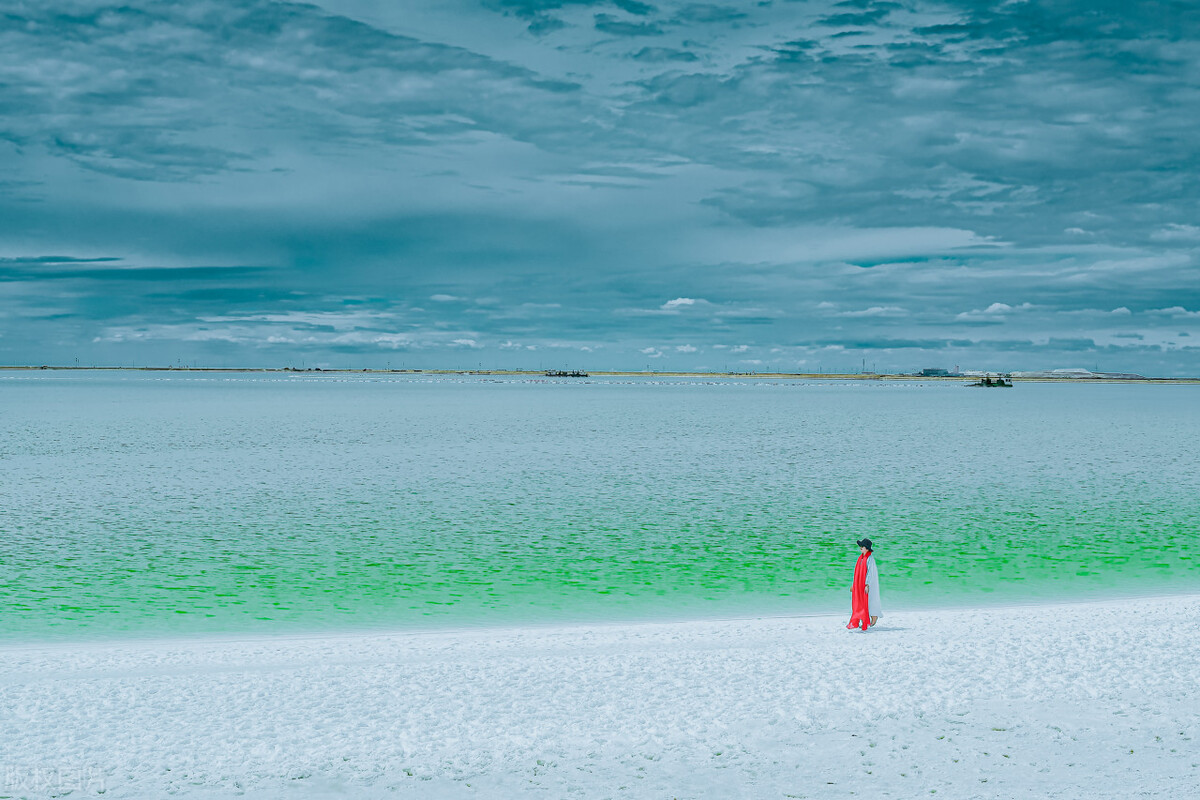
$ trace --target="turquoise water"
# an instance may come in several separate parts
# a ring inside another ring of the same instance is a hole
[[[511,378],[147,373],[142,372],[0,373],[0,639],[467,625],[824,612],[845,607],[857,537],[875,539],[884,600],[891,607],[970,605],[1200,590],[1200,565],[1191,557],[1200,532],[1200,386],[1020,384],[1010,391],[973,390],[951,383]]]

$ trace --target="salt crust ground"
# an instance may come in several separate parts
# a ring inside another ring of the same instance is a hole
[[[521,797],[751,798],[934,797],[943,798],[1200,798],[1200,599],[1199,595],[1088,604],[890,614],[869,634],[847,632],[838,618],[820,617],[430,633],[4,647],[0,656],[0,797],[97,796],[108,798]]]

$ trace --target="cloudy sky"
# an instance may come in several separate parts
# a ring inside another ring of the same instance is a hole
[[[0,363],[385,367],[550,367],[816,371],[942,367],[1013,369],[1076,367],[1167,375],[1200,375],[1200,13],[1190,1],[1049,0],[1044,2],[551,0],[322,0],[314,4],[237,0],[105,3],[5,0],[0,12]]]

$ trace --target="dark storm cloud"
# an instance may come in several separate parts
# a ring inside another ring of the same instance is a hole
[[[836,2],[755,4],[565,0],[418,0],[398,6],[355,0],[303,5],[250,0],[198,3],[11,3],[0,35],[0,361],[39,362],[90,352],[96,359],[200,357],[260,363],[405,353],[429,366],[477,364],[482,357],[535,365],[550,350],[617,368],[649,358],[681,368],[744,360],[797,368],[882,354],[897,369],[944,357],[996,368],[1073,366],[1079,354],[1103,354],[1113,368],[1200,373],[1200,281],[1196,127],[1200,120],[1200,17],[1188,4]]]
[[[684,6],[675,12],[672,21],[678,23],[698,23],[702,24],[723,23],[729,23],[748,18],[746,13],[733,6],[702,3],[692,3]]]
[[[596,14],[594,18],[594,26],[597,31],[618,36],[659,36],[663,34],[663,29],[656,24],[631,21],[620,19],[610,14]]]
[[[666,62],[670,61],[691,62],[699,61],[699,57],[694,53],[688,51],[669,48],[653,47],[644,47],[630,56],[637,61],[654,62]]]
[[[737,127],[743,139],[763,142],[757,157],[786,177],[728,188],[709,201],[742,221],[767,225],[809,220],[816,214],[873,215],[887,224],[939,223],[988,230],[1000,236],[1060,240],[1075,211],[1103,223],[1090,230],[1110,240],[1137,235],[1125,215],[1136,213],[1143,224],[1162,214],[1161,199],[1194,192],[1195,148],[1182,131],[1196,120],[1178,105],[1178,91],[1189,83],[1185,70],[1195,60],[1134,28],[1126,37],[1100,36],[1098,46],[1082,31],[1063,24],[1013,42],[1006,41],[1020,21],[997,22],[989,17],[989,25],[973,24],[974,37],[951,41],[931,33],[918,63],[894,52],[895,38],[842,53],[809,42],[777,49],[774,58],[747,61],[731,71],[658,76],[643,83],[653,103],[681,109],[675,120],[715,118]],[[713,157],[728,162],[734,153],[715,151]],[[985,38],[992,29],[1001,39]]]
[[[95,264],[100,263],[117,262],[122,260],[118,257],[103,257],[81,258],[66,256],[45,255],[25,258],[17,257],[10,257],[0,258],[0,269],[21,270],[27,270],[43,265]]]
[[[521,137],[540,121],[511,115],[512,94],[560,95],[577,88],[569,82],[543,79],[529,72],[455,48],[388,33],[352,20],[322,14],[313,7],[265,2],[210,5],[204,13],[173,4],[148,4],[145,9],[105,8],[69,15],[32,5],[11,16],[5,43],[22,63],[12,70],[22,80],[18,91],[5,92],[5,119],[0,135],[23,149],[38,148],[92,170],[142,180],[187,180],[233,169],[246,169],[267,153],[246,134],[254,128],[291,132],[299,142],[319,147],[358,142],[410,146],[429,145],[475,131],[502,128],[505,135]],[[502,111],[490,98],[497,93],[510,96]]]
[[[828,27],[869,26],[879,23],[890,13],[891,8],[898,7],[884,8],[877,6],[871,10],[858,13],[840,13],[831,15],[818,20],[817,24]]]
[[[67,258],[51,256],[44,256],[29,259],[13,258],[0,259],[0,280],[78,280],[85,279],[97,281],[154,281],[177,282],[247,275],[262,272],[262,267],[220,267],[198,266],[174,267],[144,267],[132,268],[116,266],[110,267],[93,265],[121,262],[120,258],[110,257],[86,258]]]
[[[488,0],[487,4],[507,13],[511,13],[528,22],[528,30],[535,35],[545,35],[567,26],[557,13],[572,7],[605,7],[618,9],[634,16],[644,16],[654,11],[655,6],[636,0]]]

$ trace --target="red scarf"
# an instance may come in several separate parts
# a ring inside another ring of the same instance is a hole
[[[856,563],[852,586],[852,616],[846,628],[850,629],[860,627],[865,630],[870,625],[866,584],[867,562],[871,552],[860,555]]]

